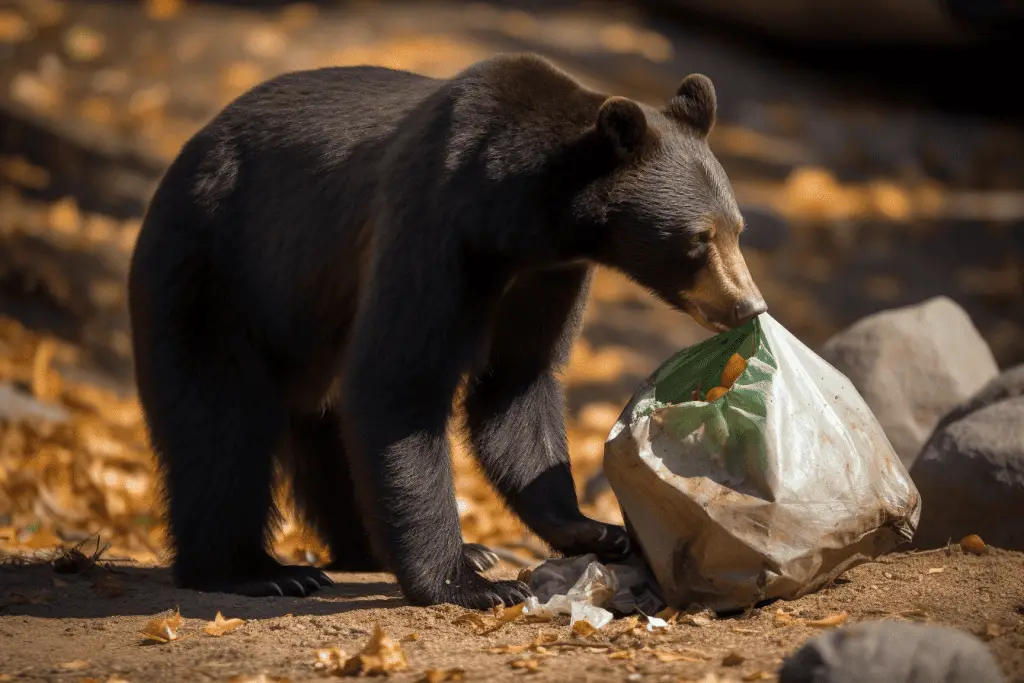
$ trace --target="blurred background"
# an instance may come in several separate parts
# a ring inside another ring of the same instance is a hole
[[[379,64],[445,78],[498,51],[539,51],[596,89],[662,104],[687,73],[704,72],[717,84],[720,110],[710,144],[730,175],[747,222],[744,252],[774,316],[814,348],[863,315],[945,294],[967,309],[1003,367],[1024,361],[1024,109],[1012,80],[994,73],[1015,73],[1024,6],[1015,0],[638,0],[614,2],[266,2],[0,0],[0,550],[41,550],[99,535],[113,555],[155,562],[163,557],[163,529],[153,464],[133,391],[124,281],[128,260],[149,194],[184,141],[229,100],[266,78],[285,71],[332,65]],[[584,329],[566,373],[571,450],[580,490],[599,467],[605,436],[637,383],[673,352],[706,336],[699,327],[611,272],[598,273]],[[507,547],[524,560],[541,551],[496,501],[456,438],[457,486],[466,539]],[[289,517],[278,537],[278,552],[293,561],[322,561],[325,550]],[[610,492],[586,500],[589,513],[612,521],[619,515]]]

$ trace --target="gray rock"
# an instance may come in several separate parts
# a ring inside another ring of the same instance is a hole
[[[1011,398],[1024,396],[1024,364],[1005,370],[987,384],[974,396],[951,411],[939,421],[933,434],[939,432],[947,425],[960,420],[969,415],[992,404]]]
[[[784,663],[778,683],[997,683],[1004,680],[999,667],[990,651],[979,639],[965,632],[949,627],[889,621],[863,623],[817,636],[806,643]]]
[[[909,472],[922,497],[922,513],[913,544],[919,548],[937,547],[971,534],[978,534],[988,544],[1007,549],[1024,550],[1024,527],[1021,523],[1021,513],[1024,509],[1024,397],[1004,399],[977,410],[937,431]]]
[[[997,374],[998,368],[990,349],[964,310],[947,297],[936,297],[917,305],[889,310],[866,317],[832,338],[823,346],[820,355],[850,379],[872,410],[904,464],[909,468],[940,419],[952,409],[974,395]]]
[[[69,414],[63,407],[42,402],[28,394],[7,383],[0,383],[0,422],[9,421],[40,420],[38,421],[61,422],[68,420]]]

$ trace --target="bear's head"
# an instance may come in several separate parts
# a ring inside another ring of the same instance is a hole
[[[716,95],[712,82],[706,76],[695,74],[685,77],[666,107],[660,110],[623,97],[610,97],[601,104],[591,135],[612,159],[612,172],[592,187],[584,203],[599,236],[592,259],[622,272],[713,332],[734,329],[768,309],[738,247],[743,221],[729,179],[706,142],[716,118]]]

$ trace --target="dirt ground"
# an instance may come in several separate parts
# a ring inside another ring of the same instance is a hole
[[[0,680],[39,681],[328,680],[329,670],[316,668],[319,649],[338,647],[350,655],[360,652],[377,624],[400,643],[409,668],[390,677],[396,681],[423,681],[428,670],[464,669],[464,679],[559,681],[570,680],[735,681],[774,680],[784,657],[826,627],[803,623],[820,619],[832,624],[845,612],[844,626],[868,620],[901,619],[953,625],[985,638],[1011,681],[1024,681],[1024,554],[991,549],[985,556],[966,555],[958,548],[893,556],[853,569],[828,589],[794,601],[779,601],[737,616],[713,620],[703,625],[678,622],[662,633],[648,633],[628,619],[615,622],[585,639],[575,636],[565,620],[537,625],[517,620],[485,635],[480,627],[455,621],[467,611],[450,605],[422,608],[406,605],[389,574],[333,575],[338,584],[310,598],[253,599],[173,589],[165,568],[94,567],[84,575],[60,575],[48,564],[4,566],[0,573]],[[145,645],[139,633],[151,618],[179,606],[182,617],[178,641]],[[225,618],[245,618],[246,624],[217,638],[202,631],[219,610]],[[544,632],[557,642],[521,654],[491,653],[491,648],[532,643]],[[512,667],[516,660],[536,661],[536,670]],[[513,569],[497,568],[493,574],[515,575]]]
[[[117,173],[84,172],[72,161],[40,170],[27,136],[11,125],[0,143],[0,264],[18,276],[0,290],[0,309],[25,300],[22,283],[73,321],[64,339],[53,338],[58,325],[25,324],[0,316],[0,386],[13,387],[69,414],[56,425],[0,420],[0,681],[328,680],[331,670],[317,667],[319,650],[337,648],[355,656],[379,625],[402,646],[409,669],[391,675],[395,681],[444,680],[439,671],[464,670],[464,680],[774,680],[783,658],[824,627],[803,624],[820,618],[833,625],[888,618],[950,624],[985,637],[1011,681],[1024,681],[1024,554],[995,551],[979,558],[955,550],[892,557],[852,570],[832,587],[794,602],[771,604],[735,618],[677,624],[657,635],[619,621],[581,641],[564,621],[545,624],[510,623],[483,636],[456,607],[408,607],[389,575],[334,575],[337,585],[308,599],[252,599],[175,590],[159,558],[165,547],[152,458],[138,406],[91,375],[90,354],[128,361],[122,276],[140,219],[114,210],[148,196],[149,188],[119,162]],[[443,76],[497,51],[539,50],[603,90],[660,99],[689,71],[708,73],[720,84],[720,120],[712,141],[763,244],[747,252],[750,267],[780,321],[812,345],[863,314],[944,292],[965,303],[1000,360],[1021,358],[1019,196],[1019,166],[1024,134],[930,113],[922,114],[876,103],[845,107],[846,93],[811,75],[793,74],[759,55],[722,46],[683,27],[656,24],[606,2],[600,10],[537,6],[530,12],[477,4],[472,12],[458,3],[345,3],[318,16],[306,4],[272,17],[191,3],[175,18],[155,20],[130,4],[24,0],[18,7],[63,9],[38,27],[37,40],[19,39],[0,69],[0,93],[19,95],[38,118],[55,117],[93,144],[106,133],[150,149],[159,170],[204,119],[242,89],[283,70],[329,64],[375,63]],[[598,273],[581,339],[565,373],[571,458],[579,490],[598,468],[608,430],[638,382],[671,354],[705,336],[697,326],[615,275]],[[456,483],[464,538],[519,553],[524,535],[465,456],[456,450]],[[132,558],[79,575],[58,574],[48,563],[25,565],[11,559],[21,552],[45,552],[95,536],[112,545],[105,558]],[[325,550],[287,517],[274,546],[287,561],[322,562]],[[177,607],[183,619],[174,642],[146,645],[139,635],[148,622]],[[902,149],[933,148],[933,140],[948,141],[904,179]],[[203,632],[217,612],[247,623],[219,638]],[[593,517],[619,522],[614,497],[607,494],[584,508]],[[0,0],[0,33],[21,35],[27,25]],[[489,650],[532,643],[546,633],[543,646],[514,653]],[[69,137],[55,137],[54,158],[65,159]],[[888,121],[886,145],[875,145],[878,120]],[[514,577],[519,567],[505,563],[493,574]],[[186,3],[153,1],[144,6],[173,9]]]

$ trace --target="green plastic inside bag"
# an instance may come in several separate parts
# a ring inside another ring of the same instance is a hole
[[[772,376],[778,371],[778,363],[756,317],[740,328],[719,334],[682,351],[665,362],[653,375],[653,394],[637,403],[633,418],[645,417],[662,408],[673,406],[672,410],[663,412],[663,427],[672,430],[677,440],[690,443],[690,456],[697,460],[723,460],[731,477],[760,480],[767,468],[767,452],[765,432],[772,391]],[[746,368],[725,395],[712,402],[691,399],[695,390],[702,397],[707,390],[720,384],[723,370],[732,354],[738,354],[747,361]]]

